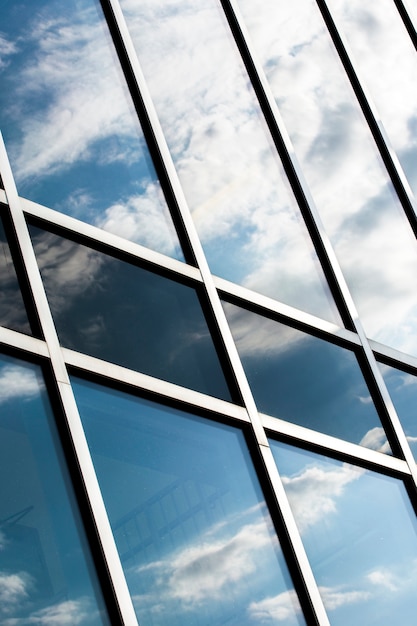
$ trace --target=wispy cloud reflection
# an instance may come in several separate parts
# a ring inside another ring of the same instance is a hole
[[[76,600],[68,600],[48,606],[38,611],[30,612],[24,617],[8,618],[2,622],[3,626],[23,626],[27,625],[48,626],[76,626],[80,625],[87,626],[95,622],[98,616],[95,610],[92,611],[88,599],[81,598]]]
[[[0,404],[16,398],[29,399],[37,396],[44,385],[37,377],[34,371],[32,371],[25,367],[21,367],[12,365],[0,368]],[[1,533],[0,535],[0,548],[1,546]]]
[[[225,22],[215,2],[179,0],[163,3],[123,0],[122,4],[157,110],[210,265],[214,273],[328,319],[337,318],[323,274],[275,148]]]
[[[134,601],[140,614],[144,610],[150,611],[157,619],[158,614],[168,614],[175,604],[177,614],[180,610],[186,613],[203,609],[218,603],[229,611],[233,609],[236,614],[246,615],[250,623],[262,621],[265,613],[272,611],[272,607],[264,607],[255,598],[260,595],[259,585],[266,585],[266,589],[277,586],[276,560],[274,554],[279,548],[274,532],[267,519],[254,509],[249,509],[237,517],[233,516],[219,524],[214,525],[183,547],[161,559],[132,569],[128,576],[131,580],[131,587],[136,586],[135,579],[147,579],[146,586],[150,591],[134,595]],[[285,590],[276,596],[274,612],[291,623],[301,611],[295,591]],[[235,525],[242,516],[248,518],[244,524]]]
[[[344,71],[338,59],[316,4],[310,0],[299,0],[289,3],[284,0],[266,0],[259,6],[248,0],[239,0],[239,4],[265,70],[315,201],[342,268],[367,332],[372,338],[412,354],[416,354],[417,303],[413,286],[417,267],[417,252],[415,241]],[[401,89],[390,88],[386,98],[388,109],[392,102],[407,112],[402,120],[394,116],[397,127],[392,134],[401,141],[415,127],[415,106],[410,104],[416,99],[404,97],[404,90],[412,90],[416,80],[404,80],[403,59],[399,62],[394,53],[388,55]],[[354,2],[334,3],[335,11],[348,13],[351,20],[369,20],[370,14],[379,11],[380,7],[367,8],[358,0]],[[378,47],[371,46],[375,57],[387,53],[378,32],[380,25],[367,23],[365,28],[353,26],[352,32],[363,38],[363,47],[369,46],[370,39],[378,38]],[[371,73],[375,82],[384,83],[384,73],[374,68]],[[387,32],[391,33],[392,20],[388,20]],[[396,36],[390,39],[390,44],[397,40]]]

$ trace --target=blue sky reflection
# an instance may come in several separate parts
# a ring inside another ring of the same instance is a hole
[[[417,526],[416,517],[402,481],[272,441],[272,450],[310,561],[322,595],[332,626],[350,626],[355,623],[376,626],[399,623],[403,626],[414,626],[417,607],[415,590],[417,581]]]
[[[219,424],[74,378],[74,391],[126,576],[141,625],[216,625],[223,624],[253,626],[259,623],[297,625],[305,624],[242,434],[239,430]]]
[[[99,4],[96,0],[73,0],[63,3],[58,0],[39,0],[36,4],[25,2],[2,3],[0,11],[0,128],[3,133],[19,191],[23,196],[161,252],[182,259],[182,254],[137,117],[121,72]]]
[[[0,490],[0,623],[4,626],[65,626],[69,624],[83,626],[109,626],[104,603],[93,572],[91,559],[67,472],[61,458],[62,454],[40,370],[35,366],[4,356],[0,360],[0,472],[3,478]]]

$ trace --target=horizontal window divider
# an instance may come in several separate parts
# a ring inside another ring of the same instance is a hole
[[[226,300],[232,299],[235,304],[242,306],[248,305],[265,314],[271,313],[278,316],[283,322],[301,329],[311,330],[320,333],[321,336],[325,335],[327,339],[336,338],[342,342],[356,346],[362,345],[357,334],[352,331],[338,326],[332,323],[268,297],[218,277],[214,277],[214,282],[220,293],[220,297]]]
[[[121,252],[155,266],[164,268],[172,272],[202,283],[201,275],[198,269],[194,267],[155,251],[89,224],[24,198],[20,198],[21,204],[25,214],[43,221],[48,226],[64,229],[73,235],[80,236],[90,240],[93,246],[98,242],[112,249],[117,253]]]
[[[401,367],[406,367],[416,369],[415,373],[417,376],[417,357],[401,352],[384,344],[382,344],[374,340],[370,340],[369,343],[377,359],[385,362],[389,362],[390,365]]]
[[[27,352],[31,354],[40,356],[41,357],[49,357],[49,352],[46,344],[43,340],[0,326],[0,343],[2,346],[6,346]]]
[[[101,377],[123,386],[157,396],[161,399],[167,399],[175,403],[180,403],[194,409],[196,408],[246,423],[251,423],[246,408],[205,394],[138,372],[66,348],[62,348],[63,357],[67,366],[76,370],[75,374],[80,376],[84,374],[88,377]]]
[[[261,413],[260,415],[264,428],[272,435],[280,435],[285,437],[286,443],[291,439],[291,444],[301,443],[306,447],[319,448],[321,453],[330,456],[338,455],[338,458],[345,457],[346,462],[365,464],[381,471],[389,471],[406,476],[410,476],[410,469],[406,461],[380,452],[315,431],[311,430],[284,420]]]

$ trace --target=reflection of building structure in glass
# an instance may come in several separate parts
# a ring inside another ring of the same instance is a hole
[[[416,11],[407,0],[354,1],[294,0],[37,0],[29,11],[21,0],[0,7],[0,194],[0,470],[0,621],[4,626],[60,624],[148,626],[293,624],[414,626],[417,603],[417,419],[415,414],[417,381],[416,207],[417,172]]]

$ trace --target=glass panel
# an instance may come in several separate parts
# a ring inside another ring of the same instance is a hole
[[[340,322],[315,252],[293,196],[247,75],[238,55],[219,3],[214,0],[122,0],[122,6],[166,137],[212,271],[220,276],[319,316]]]
[[[0,357],[0,473],[2,477],[0,489],[0,621],[3,626],[25,626],[31,624],[58,626],[62,624],[88,626],[110,625],[106,613],[102,596],[93,573],[91,559],[59,443],[51,411],[39,368],[11,358]]]
[[[363,75],[394,148],[397,152],[404,170],[415,195],[417,195],[417,144],[416,140],[417,128],[417,95],[415,87],[417,80],[417,62],[416,51],[410,39],[393,0],[380,0],[373,2],[362,0],[335,1],[330,0],[328,3],[338,23],[343,28],[358,65],[358,69]]]
[[[265,0],[256,3],[250,0],[237,0],[241,9],[299,159],[308,183],[360,314],[365,330],[372,338],[407,352],[417,353],[417,299],[414,284],[417,271],[417,246],[410,227],[390,182],[372,137],[314,0]]]
[[[277,465],[298,526],[332,626],[350,626],[354,624],[365,624],[371,626],[384,626],[397,623],[403,626],[414,626],[417,607],[416,587],[417,581],[417,527],[415,514],[402,481],[275,442],[270,442]]]
[[[378,363],[385,382],[405,432],[407,439],[417,461],[417,377],[413,375],[381,363]]]
[[[0,216],[0,247],[1,251],[0,260],[0,325],[5,326],[13,330],[29,334],[31,331],[17,277],[2,220]]]
[[[135,111],[111,42],[98,0],[38,0],[34,3],[20,0],[0,3],[0,127],[3,133],[20,194],[30,199],[169,255],[182,259],[180,248]]]
[[[413,21],[414,27],[417,31],[417,7],[413,0],[402,0],[411,20]]]
[[[223,304],[236,345],[257,405],[260,411],[290,422],[334,436],[383,452],[391,452],[388,442],[356,358],[353,352],[228,303]]]
[[[230,395],[196,291],[185,285],[35,227],[30,227],[36,254],[60,341],[66,347],[181,385],[228,400]]]
[[[295,592],[260,489],[242,433],[235,429],[74,378],[74,390],[101,488],[125,573],[141,626],[183,626],[252,625],[263,623],[305,624]]]

